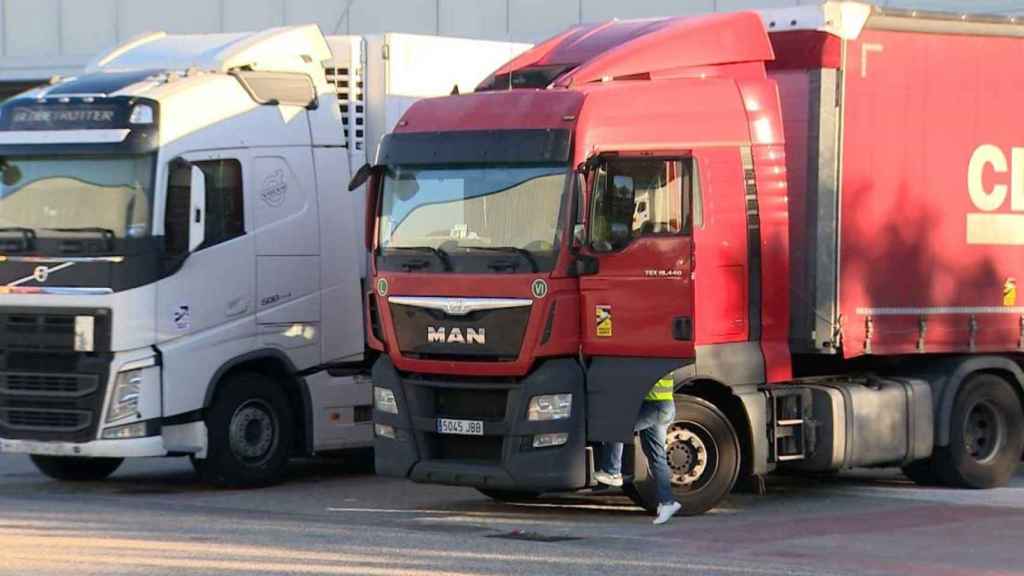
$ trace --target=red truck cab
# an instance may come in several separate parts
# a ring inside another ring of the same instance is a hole
[[[368,297],[368,341],[383,353],[374,368],[377,472],[424,482],[472,486],[499,499],[591,487],[595,447],[603,441],[632,442],[633,425],[645,393],[665,374],[677,381],[677,422],[669,431],[668,450],[676,492],[688,514],[710,509],[742,478],[757,480],[780,465],[815,471],[860,465],[929,463],[934,431],[949,425],[933,413],[945,386],[921,370],[870,378],[832,341],[804,362],[790,343],[809,340],[791,329],[791,307],[804,305],[793,295],[807,277],[790,271],[791,263],[818,265],[794,254],[789,240],[817,237],[792,234],[793,199],[806,211],[807,186],[791,199],[787,168],[796,165],[806,177],[810,141],[801,138],[805,158],[788,163],[783,104],[769,65],[804,72],[827,68],[847,39],[826,24],[801,30],[795,19],[779,25],[798,29],[770,39],[774,20],[751,12],[695,17],[613,22],[575,27],[508,62],[470,94],[417,102],[381,145],[370,191],[368,233],[374,286]],[[996,409],[1004,425],[1000,456],[1024,445],[1019,405]],[[626,465],[632,482],[626,491],[647,507],[653,506],[645,465]],[[851,3],[830,3],[847,17],[863,26],[872,9]],[[838,214],[813,226],[837,233]],[[894,417],[871,418],[880,405],[891,406]]]

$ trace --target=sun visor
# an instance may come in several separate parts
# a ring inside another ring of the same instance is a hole
[[[492,164],[518,164],[525,163],[568,164],[571,150],[571,132],[567,129],[534,129],[530,130],[506,130],[393,133],[385,136],[379,148],[377,164],[392,165]]]

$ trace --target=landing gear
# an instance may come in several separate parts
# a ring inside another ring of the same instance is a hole
[[[681,514],[698,515],[710,510],[728,494],[737,480],[740,464],[740,448],[738,436],[725,415],[713,405],[699,398],[678,394],[675,399],[677,416],[667,433],[667,459],[672,475],[672,486],[675,497],[683,506]],[[634,483],[623,489],[637,504],[650,511],[656,510],[653,478],[651,478],[646,459],[637,443],[635,447]]]

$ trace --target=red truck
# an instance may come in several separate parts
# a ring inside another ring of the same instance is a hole
[[[772,471],[825,472],[861,466],[901,466],[913,481],[979,488],[1004,485],[1015,471],[1024,447],[1024,302],[1017,302],[1016,278],[1024,279],[1024,117],[1015,114],[1024,84],[1018,65],[1024,49],[1024,27],[1013,20],[885,10],[848,1],[774,11],[612,22],[574,27],[510,61],[471,93],[423,101],[412,106],[362,175],[370,179],[367,227],[373,278],[367,304],[368,342],[382,353],[373,370],[377,472],[423,482],[471,486],[499,500],[591,488],[595,446],[604,441],[633,441],[632,427],[645,393],[667,373],[676,383],[677,422],[668,431],[668,451],[674,489],[685,513],[698,514],[715,506],[739,481],[762,490],[764,476]],[[643,506],[652,506],[652,483],[641,452],[626,453],[627,493]]]

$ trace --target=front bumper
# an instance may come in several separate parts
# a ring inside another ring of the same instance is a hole
[[[60,456],[125,458],[163,456],[168,453],[165,447],[163,437],[158,436],[135,439],[117,440],[98,440],[84,443],[54,442],[23,440],[0,439],[0,453]]]
[[[462,380],[414,375],[401,376],[387,357],[380,357],[373,369],[374,385],[392,390],[400,407],[397,415],[374,410],[374,422],[395,428],[396,438],[376,437],[374,443],[377,474],[409,478],[418,482],[513,490],[557,491],[581,488],[586,484],[586,462],[584,374],[574,359],[547,360],[522,380]],[[573,393],[573,406],[570,418],[556,421],[527,421],[527,407],[532,396],[555,393]],[[444,435],[436,433],[436,422],[439,417],[484,421],[484,436],[462,436]],[[558,447],[532,448],[535,434],[568,433],[568,442]]]

